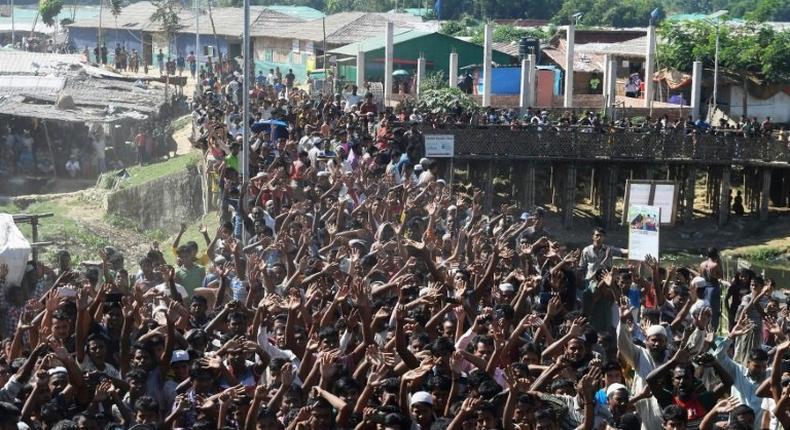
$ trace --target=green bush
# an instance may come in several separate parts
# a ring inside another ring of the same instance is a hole
[[[456,88],[443,87],[445,88],[427,90],[421,94],[417,106],[420,111],[437,115],[451,113],[472,112],[477,111],[480,107],[476,100],[471,96]]]

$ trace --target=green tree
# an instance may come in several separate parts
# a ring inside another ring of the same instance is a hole
[[[745,17],[756,21],[782,21],[780,22],[790,21],[790,0],[760,0],[756,5],[744,14]]]
[[[63,0],[40,0],[38,12],[40,15],[42,20],[46,25],[51,27],[55,24],[55,20],[61,11],[63,6]]]
[[[561,8],[555,15],[551,21],[557,24],[567,25],[570,21],[572,15],[578,12],[583,13],[578,24],[589,26],[638,27],[646,26],[649,21],[650,12],[654,9],[661,6],[661,0],[620,0],[616,2],[611,2],[607,0],[565,0]]]
[[[172,42],[174,40],[176,32],[184,26],[179,21],[178,12],[180,9],[180,3],[176,0],[153,0],[152,3],[155,7],[155,12],[150,16],[151,21],[160,25],[162,32],[166,35],[168,42],[168,51],[170,51]]]
[[[735,26],[721,25],[719,29],[720,48],[719,53],[719,66],[721,70],[738,76],[750,75],[775,83],[790,82],[790,31],[775,31],[771,27],[753,22]],[[694,59],[699,59],[705,68],[713,68],[715,56],[716,24],[704,21],[693,21],[689,22],[663,22],[658,30],[661,41],[658,45],[657,54],[658,63],[663,66],[667,66],[690,73]]]
[[[458,88],[441,87],[443,88],[429,89],[421,93],[417,106],[420,112],[425,112],[435,114],[455,113],[466,112],[473,112],[479,109],[480,107],[476,100],[471,96],[466,94]]]
[[[525,37],[537,38],[541,40],[547,40],[553,35],[556,30],[552,25],[546,31],[536,28],[521,28],[508,25],[498,25],[494,27],[492,35],[494,42],[503,43],[516,42]],[[475,30],[470,41],[474,43],[480,44],[484,43],[484,26],[480,24]]]

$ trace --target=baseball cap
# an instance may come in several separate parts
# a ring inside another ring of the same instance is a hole
[[[171,360],[171,364],[173,364],[179,362],[188,362],[190,358],[188,352],[184,350],[174,350],[172,353]]]

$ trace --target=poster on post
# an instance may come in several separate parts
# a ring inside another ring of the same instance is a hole
[[[431,158],[452,158],[454,155],[454,135],[428,134],[424,136],[425,144],[426,157]]]
[[[629,260],[644,261],[647,254],[659,259],[659,235],[661,208],[657,206],[639,205],[630,205],[628,208],[628,213],[627,217],[629,233],[628,244],[629,251],[628,256]]]

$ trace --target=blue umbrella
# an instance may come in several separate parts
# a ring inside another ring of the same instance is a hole
[[[269,119],[271,120],[266,120],[258,121],[252,124],[251,130],[256,133],[263,131],[270,130],[272,125],[287,128],[287,123],[283,121],[279,120],[275,120]]]

